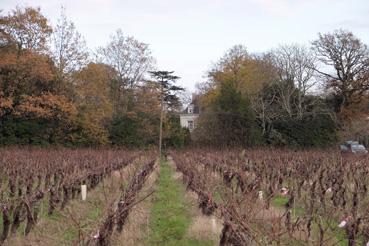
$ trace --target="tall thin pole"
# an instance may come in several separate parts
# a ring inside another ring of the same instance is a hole
[[[160,124],[159,141],[159,156],[161,159],[162,155],[162,131],[163,117],[164,101],[164,94],[163,96],[164,92],[163,85],[164,81],[162,77],[161,84],[161,109],[160,120]]]

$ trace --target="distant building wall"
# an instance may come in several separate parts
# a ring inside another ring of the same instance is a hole
[[[186,127],[187,128],[191,131],[196,127],[196,119],[197,119],[199,115],[197,114],[180,114],[180,123],[182,127]]]

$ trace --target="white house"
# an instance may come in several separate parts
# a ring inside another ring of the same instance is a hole
[[[180,115],[180,123],[182,127],[186,127],[187,128],[192,132],[196,125],[196,119],[198,118],[199,114],[199,108],[193,104],[190,104]]]

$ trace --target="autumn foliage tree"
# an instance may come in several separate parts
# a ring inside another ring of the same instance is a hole
[[[52,29],[47,19],[41,13],[39,8],[27,7],[23,9],[19,7],[17,7],[5,16],[1,16],[0,21],[0,39],[1,39],[0,43],[4,46],[12,45],[16,46],[18,52],[25,50],[37,52],[45,52],[47,49],[47,42],[49,37],[52,32]]]
[[[47,54],[47,41],[52,30],[46,18],[41,14],[39,9],[29,8],[22,9],[18,7],[6,16],[0,16],[2,30],[1,42],[2,46],[0,52],[1,57],[0,64],[1,114],[1,144],[12,143],[24,144],[41,143],[52,143],[64,140],[65,132],[76,113],[76,109],[72,102],[60,94],[56,87],[55,78],[55,67],[51,59]]]
[[[151,146],[156,146],[158,141],[157,140],[159,136],[160,110],[160,102],[157,88],[151,85],[146,85],[140,86],[134,91],[134,101],[133,108],[125,114],[119,115],[115,115],[109,128],[110,138],[112,144],[117,145],[136,147]]]
[[[183,89],[173,84],[160,85],[149,80],[150,71],[155,70],[155,60],[148,44],[142,42],[118,29],[106,44],[96,50],[94,60],[90,55],[83,37],[63,9],[56,25],[52,27],[39,8],[27,7],[17,7],[7,13],[0,12],[0,144],[51,144],[89,146],[112,144],[130,147],[157,146],[161,124],[163,132],[162,138],[164,145],[177,147],[189,142],[189,134],[179,125],[179,114],[182,104],[176,92]],[[367,125],[369,80],[369,51],[367,45],[349,31],[337,30],[332,33],[320,34],[312,44],[312,49],[297,45],[282,45],[263,54],[250,54],[243,45],[237,45],[228,50],[208,72],[206,81],[198,86],[199,101],[201,112],[192,138],[198,143],[222,146],[254,146],[260,144],[268,144],[281,146],[292,145],[297,147],[326,146],[334,144],[337,139],[337,129],[342,132],[342,138],[359,138],[369,133]],[[166,71],[151,73],[153,79],[162,82],[160,76],[171,74]],[[324,90],[319,86],[324,84]]]
[[[110,95],[110,89],[109,84],[112,71],[110,67],[104,64],[89,63],[86,67],[75,73],[74,78],[76,85],[76,104],[78,108],[78,121],[83,127],[86,136],[89,136],[90,141],[95,144],[104,144],[108,143],[108,134],[107,127],[110,123],[113,112],[113,107]]]
[[[231,48],[219,61],[209,73],[209,79],[202,88],[201,93],[202,114],[199,119],[198,126],[195,130],[195,137],[197,142],[231,146],[252,146],[262,143],[277,145],[316,146],[325,146],[335,141],[335,123],[331,116],[330,111],[321,97],[311,94],[311,90],[316,85],[315,70],[316,59],[306,48],[295,45],[283,46],[261,55],[249,55],[245,47],[238,45]]]
[[[103,145],[111,143],[131,147],[157,145],[158,129],[160,114],[160,93],[158,88],[147,82],[145,76],[148,70],[154,68],[154,60],[148,45],[118,30],[111,38],[108,44],[98,49],[96,62],[90,62],[88,51],[83,38],[72,21],[68,19],[63,8],[56,25],[52,27],[46,17],[43,16],[39,8],[26,7],[26,8],[17,7],[7,14],[0,14],[0,140],[0,144],[53,144],[87,146]],[[180,128],[177,115],[166,125],[168,138]],[[172,95],[168,95],[168,106],[178,109],[180,100]]]

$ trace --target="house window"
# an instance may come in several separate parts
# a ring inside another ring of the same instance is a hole
[[[188,113],[191,114],[193,113],[193,107],[191,104],[188,108]]]
[[[192,121],[188,121],[188,126],[189,130],[193,130],[194,126],[194,122]]]

